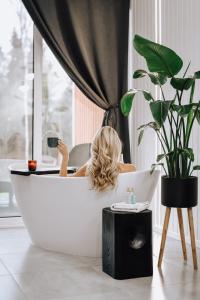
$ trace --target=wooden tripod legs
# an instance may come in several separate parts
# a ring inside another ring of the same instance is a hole
[[[166,211],[165,216],[163,228],[162,235],[160,250],[158,264],[159,269],[161,267],[164,251],[165,244],[166,240],[167,233],[169,222],[171,212],[171,208],[167,207],[166,206]]]
[[[184,227],[183,221],[182,212],[181,208],[177,208],[177,213],[178,217],[179,227],[180,234],[182,247],[183,255],[184,260],[187,261],[187,253],[185,240]]]
[[[193,221],[193,217],[192,208],[189,208],[187,209],[188,213],[189,226],[190,230],[191,244],[193,260],[194,269],[198,270],[197,259],[196,247],[195,238],[194,225]]]
[[[171,208],[166,206],[166,210],[164,223],[163,227],[161,243],[159,256],[158,263],[158,267],[160,268],[162,264],[162,262],[167,233],[169,222],[171,212]],[[190,231],[191,243],[192,252],[194,269],[198,269],[197,261],[197,257],[195,239],[193,217],[192,208],[187,208],[188,214],[188,218]],[[180,232],[181,240],[183,255],[185,262],[187,259],[187,252],[186,247],[184,230],[182,212],[181,208],[177,208],[177,212]]]

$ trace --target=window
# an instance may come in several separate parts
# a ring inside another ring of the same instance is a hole
[[[43,94],[42,101],[42,125],[43,145],[42,158],[43,162],[56,164],[57,160],[57,149],[53,148],[48,148],[46,141],[47,136],[57,136],[63,139],[67,144],[70,150],[72,147],[72,102],[73,84],[71,80],[63,69],[58,62],[55,57],[49,49],[45,42],[43,42],[43,59],[42,82],[42,90]]]
[[[93,136],[102,123],[103,115],[103,111],[86,98],[70,79],[60,65],[34,26],[32,21],[21,0],[1,0],[0,3],[0,217],[19,216],[19,214],[9,179],[8,169],[8,165],[14,162],[31,159],[33,151],[34,157],[38,161],[54,165],[58,164],[58,153],[57,149],[48,148],[46,141],[48,136],[57,136],[63,139],[68,144],[69,150],[77,144],[91,142]]]
[[[0,118],[1,122],[0,131],[0,159],[12,158],[13,159],[27,159],[31,150],[31,125],[32,103],[32,82],[33,76],[32,71],[33,67],[32,38],[33,32],[31,20],[23,6],[21,5],[21,1],[14,1],[2,0],[1,5],[3,4],[4,9],[0,9],[0,26],[1,30],[0,39],[0,103],[1,113]]]
[[[22,5],[20,0],[11,1],[5,0],[1,0],[0,7],[0,216],[19,215],[12,194],[12,190],[9,181],[9,175],[7,169],[12,160],[28,159],[31,152],[32,128],[31,129],[32,109],[32,103],[33,55],[32,46],[33,28],[31,19]]]

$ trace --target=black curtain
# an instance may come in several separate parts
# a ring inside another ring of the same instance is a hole
[[[93,102],[100,107],[105,110],[103,125],[109,125],[115,128],[119,134],[123,144],[124,162],[130,162],[130,150],[129,139],[128,120],[121,114],[120,107],[120,100],[123,94],[127,89],[127,72],[128,50],[129,1],[130,0],[22,0],[38,29],[54,54],[70,77],[85,95]]]

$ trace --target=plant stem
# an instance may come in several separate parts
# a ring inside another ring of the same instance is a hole
[[[190,175],[191,174],[190,171],[192,161],[190,159],[189,163],[186,175],[189,174]]]
[[[194,114],[191,124],[188,131],[188,135],[186,141],[186,146],[188,147],[190,137],[192,128],[193,126],[194,121],[196,117],[198,110],[200,106],[200,101],[199,101],[195,111]]]
[[[189,101],[190,105],[193,101],[194,92],[195,86],[195,80],[192,84],[190,96],[190,103]]]
[[[178,143],[179,141],[179,147],[182,148],[183,148],[181,136],[181,129],[180,131],[181,127],[181,119],[179,116],[177,119],[177,134],[179,139]]]
[[[190,66],[191,62],[191,60],[188,64],[183,76],[184,79],[185,77],[187,72]]]
[[[165,143],[169,153],[170,149],[168,139],[164,125],[163,123],[162,127],[165,139]]]
[[[162,141],[160,137],[158,132],[156,132],[159,140],[160,142],[165,155],[166,155],[166,153],[166,151]],[[168,169],[169,177],[171,173],[169,162],[167,156],[166,156],[166,160]],[[167,175],[167,172],[166,173]]]
[[[174,118],[174,120],[176,128],[176,146],[177,148],[177,144],[179,138],[179,145],[182,149],[181,135],[179,133],[179,115],[177,115],[177,120],[176,122]],[[182,95],[183,95],[183,91],[182,90],[181,95],[179,95],[178,90],[176,90],[176,94],[178,101],[179,105],[181,105]]]
[[[168,152],[170,152],[172,147],[172,139],[173,137],[173,142],[175,150],[175,159],[177,156],[176,150],[177,148],[177,143],[173,128],[172,121],[173,120],[176,127],[177,128],[176,120],[175,119],[173,115],[172,111],[170,111],[171,115],[171,121],[168,114],[168,116],[167,116],[171,131],[170,132],[170,147],[168,142]],[[170,176],[174,174],[175,177],[177,166],[174,165],[174,162],[173,157],[169,157],[169,160],[166,159],[169,172],[169,174]],[[161,85],[160,86],[160,87],[162,95],[164,101],[166,101],[165,97],[164,92]],[[166,133],[165,128],[163,124],[163,129],[165,135]],[[180,95],[175,95],[174,99],[175,101],[176,96],[180,97],[178,96]],[[179,137],[180,139],[180,136]],[[166,138],[167,140],[167,137]],[[176,159],[175,160],[176,162]]]
[[[175,165],[176,171],[176,176],[180,177],[181,171],[184,171],[182,170],[180,171],[179,154],[177,151],[177,147],[179,142],[179,148],[182,148],[181,135],[179,131],[180,129],[181,123],[181,119],[179,122],[180,116],[179,118],[179,114],[177,114],[177,120],[175,122],[176,130],[175,147],[175,157],[176,167]],[[176,95],[178,100],[178,104],[181,105],[182,96],[183,94],[183,90],[179,96],[179,93],[177,89],[176,91]]]
[[[165,175],[167,175],[167,172],[165,167],[163,163],[163,166],[162,166],[165,172]]]
[[[192,111],[188,114],[187,119],[186,127],[185,140],[185,144],[188,136],[188,135],[191,122],[193,116],[193,112]],[[193,99],[195,86],[195,81],[194,81],[191,88],[190,97],[189,103],[191,104],[193,103]]]
[[[187,158],[183,155],[181,156],[182,160],[182,175],[185,176],[187,175]],[[183,117],[181,117],[182,130],[183,138],[183,146],[185,149],[185,122]]]
[[[182,119],[182,123],[183,137],[183,147],[185,147],[185,136],[186,132],[185,127],[185,121],[183,117],[180,119]]]
[[[170,131],[170,152],[172,149],[172,140],[173,134],[172,136],[172,131]],[[171,115],[168,120],[169,124],[172,124],[172,112]]]
[[[167,143],[166,142],[167,146],[169,152],[171,148],[169,145],[169,144],[165,128],[164,124],[162,125],[163,129],[163,132],[165,136],[166,141]],[[175,138],[172,125],[169,118],[169,115],[167,116],[168,120],[171,130],[171,132],[170,132],[173,136],[173,138]],[[164,92],[161,85],[160,86],[159,84],[162,95],[164,101],[166,101],[165,97]],[[171,137],[170,135],[170,139],[171,141]]]
[[[181,105],[181,101],[180,96],[178,92],[178,90],[176,90],[176,93],[179,105]]]
[[[166,148],[167,146],[165,142],[165,137],[161,134],[163,133],[159,132],[162,139],[165,144]],[[168,152],[168,147],[167,150]]]

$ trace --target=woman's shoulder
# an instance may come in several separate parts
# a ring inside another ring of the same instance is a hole
[[[127,172],[131,172],[136,171],[136,167],[132,164],[128,163],[119,163],[119,169],[120,173]]]

